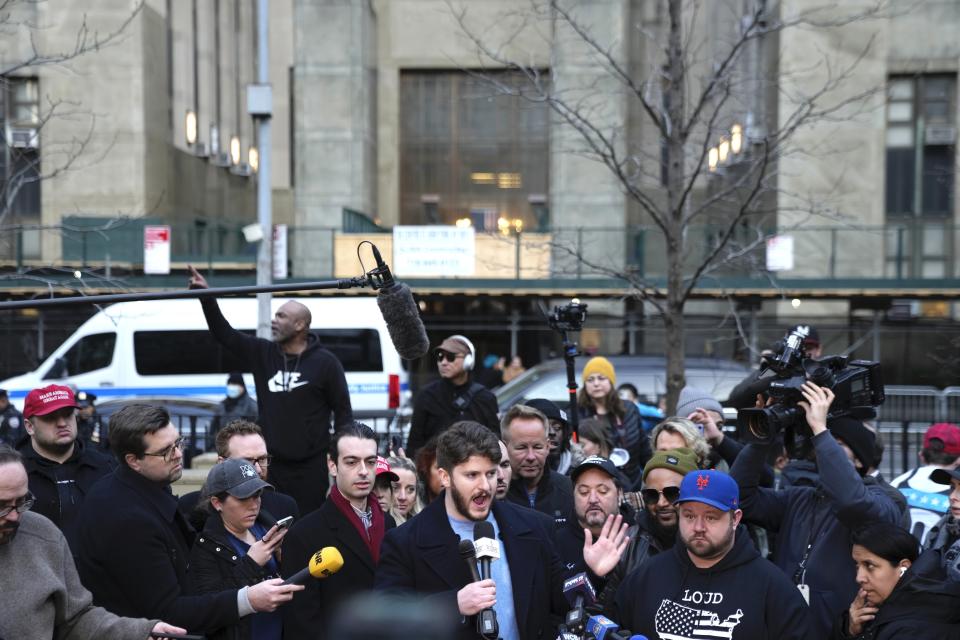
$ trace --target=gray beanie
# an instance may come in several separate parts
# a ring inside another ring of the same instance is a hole
[[[678,401],[676,416],[686,417],[699,408],[723,414],[723,410],[721,404],[709,393],[703,390],[687,385],[681,392]]]

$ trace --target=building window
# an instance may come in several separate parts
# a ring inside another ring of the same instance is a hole
[[[956,76],[951,73],[890,77],[888,90],[886,152],[886,212],[888,216],[952,217],[954,192],[956,125]]]
[[[39,112],[39,97],[38,82],[36,78],[0,77],[4,126],[3,148],[0,154],[0,215],[8,217],[11,222],[38,221],[40,216],[40,161],[39,146],[41,122]]]
[[[550,224],[547,205],[549,157],[549,109],[546,104],[498,94],[488,83],[465,72],[406,71],[401,74],[400,196],[401,224],[453,224],[462,219],[469,219],[477,230],[495,231],[505,218],[514,226],[518,220],[525,230],[543,229]],[[497,82],[524,88],[526,81],[520,73],[494,72]]]

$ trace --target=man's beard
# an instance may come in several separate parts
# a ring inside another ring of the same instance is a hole
[[[16,521],[17,522],[11,522],[0,526],[0,545],[6,544],[12,541],[17,532],[20,522]]]
[[[678,520],[674,525],[670,526],[662,524],[656,514],[647,509],[647,518],[651,531],[655,538],[667,547],[672,546],[676,538],[678,528]]]
[[[454,502],[455,507],[459,514],[468,520],[477,521],[485,520],[491,507],[489,505],[487,512],[483,516],[478,518],[471,515],[469,507],[471,500],[466,499],[462,493],[461,493],[452,482],[449,489]],[[488,492],[482,492],[485,494]]]
[[[731,526],[726,536],[717,542],[709,545],[702,549],[696,549],[684,539],[684,543],[689,552],[698,557],[709,560],[719,556],[731,547],[731,543],[735,533],[735,527]]]

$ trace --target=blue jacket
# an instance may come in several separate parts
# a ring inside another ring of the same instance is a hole
[[[850,532],[869,521],[900,523],[901,511],[888,494],[878,485],[867,486],[832,435],[827,430],[813,438],[820,480],[816,487],[796,486],[777,491],[760,487],[759,482],[764,466],[766,449],[753,443],[745,447],[734,463],[730,473],[739,484],[741,505],[746,521],[778,533],[773,562],[796,584],[803,582],[809,586],[814,637],[823,638],[828,636],[835,620],[850,605],[858,590],[851,553]]]
[[[556,637],[558,623],[569,608],[563,595],[564,568],[551,541],[552,536],[541,516],[519,506],[500,500],[493,503],[493,511],[505,549],[506,558],[499,561],[509,561],[518,629],[523,640],[552,639]],[[450,527],[442,494],[420,513],[400,527],[388,531],[383,543],[375,580],[375,590],[414,592],[433,595],[433,600],[449,611],[457,612],[456,593],[471,581],[465,562],[458,553],[459,538]],[[461,640],[473,640],[478,638],[475,621],[471,618],[465,621],[457,637]]]

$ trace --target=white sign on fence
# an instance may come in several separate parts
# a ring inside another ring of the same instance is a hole
[[[276,224],[273,229],[273,278],[277,280],[288,278],[288,229],[286,224]]]
[[[166,275],[170,273],[170,226],[165,225],[144,226],[144,274],[151,274]]]
[[[398,276],[410,277],[472,276],[475,274],[475,233],[473,227],[437,226],[395,226],[393,230],[393,260],[392,269]]]
[[[768,238],[766,242],[766,267],[768,271],[788,271],[794,269],[794,238],[791,236],[782,235]]]

